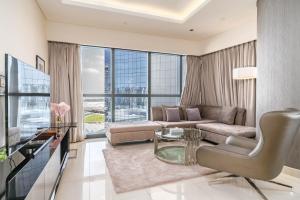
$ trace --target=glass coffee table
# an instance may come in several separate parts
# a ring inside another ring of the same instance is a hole
[[[197,163],[196,156],[196,151],[199,146],[201,141],[204,137],[203,133],[199,129],[191,128],[163,128],[160,130],[156,130],[154,140],[154,153],[157,158],[165,162],[173,164],[192,165]]]

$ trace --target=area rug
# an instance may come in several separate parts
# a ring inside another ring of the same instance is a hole
[[[153,144],[149,143],[144,144],[140,144],[121,146],[112,148],[104,149],[103,151],[106,163],[108,169],[116,192],[121,193],[168,183],[186,179],[198,177],[208,175],[215,172],[214,170],[197,165],[189,166],[169,164],[159,160],[154,156],[153,149]]]

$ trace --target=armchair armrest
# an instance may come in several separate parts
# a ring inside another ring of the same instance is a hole
[[[256,146],[258,142],[258,141],[254,140],[256,139],[251,139],[243,137],[237,136],[229,136],[226,140],[226,142],[225,143],[229,145],[236,146],[249,149],[253,150]]]

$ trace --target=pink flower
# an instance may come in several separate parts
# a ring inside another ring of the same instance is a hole
[[[51,103],[51,111],[53,111],[57,117],[58,116],[63,117],[66,113],[67,112],[70,110],[70,106],[64,102],[62,102],[58,104],[56,103]]]

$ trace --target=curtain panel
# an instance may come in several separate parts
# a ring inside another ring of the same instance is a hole
[[[83,132],[82,123],[83,125],[83,105],[81,85],[81,79],[80,56],[80,49],[79,45],[75,44],[71,44],[55,42],[48,42],[49,50],[49,69],[51,81],[51,102],[57,103],[64,102],[70,105],[71,109],[66,115],[64,120],[67,122],[77,123],[77,128],[73,128],[71,131],[71,142],[76,142],[84,140],[85,136]]]
[[[192,105],[199,104],[223,106],[236,106],[248,109],[247,110],[246,126],[255,126],[256,98],[256,79],[240,80],[232,80],[232,72],[234,68],[252,66],[256,66],[256,40],[243,44],[222,50],[209,54],[201,56],[187,56],[187,68],[186,84],[182,94],[181,103],[183,105]]]

